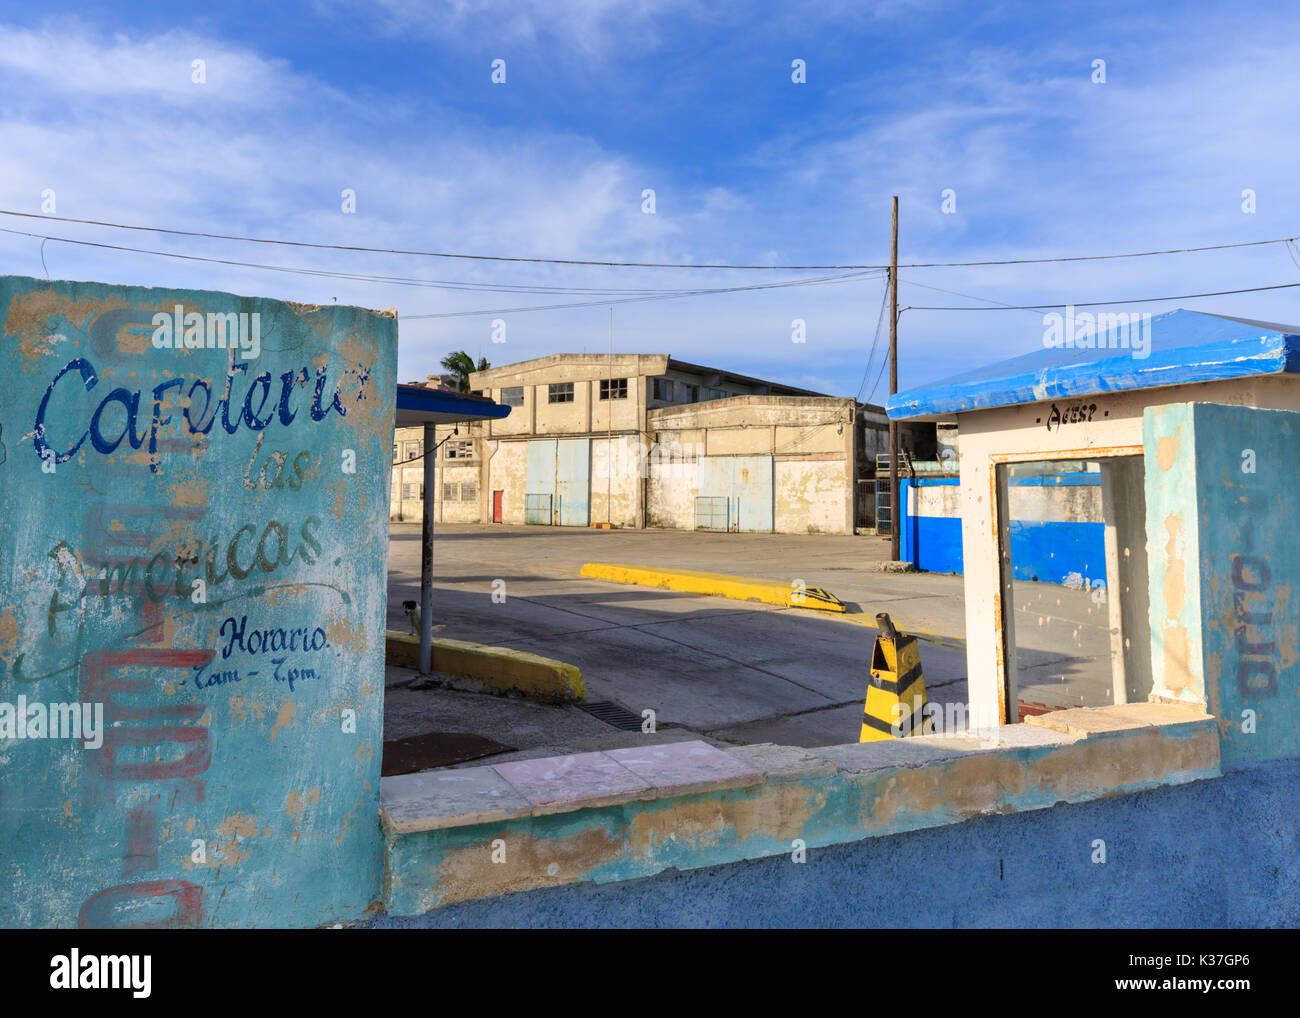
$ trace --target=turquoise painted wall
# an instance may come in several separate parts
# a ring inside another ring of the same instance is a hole
[[[1203,697],[1220,725],[1224,767],[1300,755],[1300,543],[1296,539],[1296,506],[1300,504],[1300,413],[1223,405],[1189,403],[1147,409],[1144,422],[1146,454],[1153,671],[1157,693]]]
[[[1021,813],[981,817],[953,825],[810,849],[800,864],[789,853],[699,869],[671,870],[638,880],[602,884],[590,882],[462,902],[415,916],[383,915],[365,923],[383,928],[741,928],[1293,928],[1300,923],[1300,826],[1294,806],[1300,761],[1288,760],[1242,769],[1222,778]],[[1098,862],[1097,841],[1105,842],[1105,862]]]
[[[380,896],[381,842],[376,819],[381,746],[388,486],[395,389],[396,319],[351,307],[312,308],[228,294],[0,277],[0,361],[7,380],[0,395],[0,884],[0,926],[297,926],[358,916]],[[88,705],[85,719],[102,709],[102,739],[50,738],[50,704]],[[216,338],[214,314],[249,314],[236,348],[196,345]],[[182,345],[158,346],[167,336],[155,315],[180,315]]]

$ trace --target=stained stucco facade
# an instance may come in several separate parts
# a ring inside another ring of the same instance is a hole
[[[473,389],[513,408],[509,417],[451,435],[440,428],[434,513],[436,521],[721,530],[756,532],[851,534],[863,513],[858,481],[869,473],[888,424],[881,409],[656,355],[555,355],[473,374]],[[390,517],[417,520],[421,511],[418,461],[394,470]],[[419,454],[419,433],[398,430],[395,464]]]

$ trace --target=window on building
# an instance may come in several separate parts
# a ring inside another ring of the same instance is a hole
[[[692,385],[681,385],[680,388],[683,402],[690,403],[698,402],[698,395],[699,391],[698,386]]]
[[[421,500],[423,497],[423,486],[418,483],[406,483],[402,485],[402,496],[403,500]]]
[[[675,397],[674,384],[671,379],[663,378],[654,378],[654,387],[653,398],[658,401],[673,402]]]
[[[405,443],[404,459],[410,460],[422,456],[423,452],[423,440],[419,441],[409,441]]]
[[[707,390],[706,400],[715,400],[728,398],[728,393],[721,389],[711,388]]]
[[[450,440],[445,444],[444,458],[460,460],[474,459],[474,440]]]
[[[463,502],[473,502],[478,500],[478,486],[477,482],[463,482],[460,486],[460,500]]]
[[[500,402],[505,405],[515,407],[524,405],[524,389],[521,385],[517,387],[508,387],[500,390]]]
[[[558,403],[570,403],[574,402],[574,386],[572,382],[566,383],[553,383],[548,386],[548,402],[553,404]]]
[[[618,379],[601,379],[600,384],[599,400],[627,399],[627,378]]]
[[[1002,593],[1004,654],[1009,720],[1018,718],[1019,704],[1054,709],[1146,701],[1152,686],[1150,647],[1143,457],[1130,455],[1083,461],[1008,462],[997,465],[997,510]]]
[[[453,482],[444,482],[442,488],[442,497],[444,502],[451,501],[458,501],[459,485]]]

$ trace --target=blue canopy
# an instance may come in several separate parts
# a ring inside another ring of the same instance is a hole
[[[486,419],[500,419],[509,415],[511,408],[483,397],[398,383],[397,389],[395,426],[406,427],[428,423],[445,424]]]
[[[1289,326],[1179,309],[1152,317],[1145,326],[1114,327],[1096,335],[1091,348],[1052,346],[889,397],[886,407],[890,419],[911,419],[1055,399],[1253,376],[1300,372],[1300,326]],[[1075,332],[1087,312],[1073,311],[1071,320],[1062,316],[1062,336]]]

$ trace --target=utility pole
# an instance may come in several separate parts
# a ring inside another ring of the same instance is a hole
[[[606,468],[607,476],[607,521],[612,525],[612,475],[614,467],[614,455],[612,443],[612,418],[614,402],[613,379],[613,310],[612,305],[609,309],[609,355],[607,367],[607,394],[608,398],[606,403],[607,421]]]
[[[898,197],[893,195],[892,204],[890,273],[889,279],[890,291],[889,371],[889,392],[892,397],[897,391],[897,319],[898,207]],[[899,446],[897,422],[891,418],[889,422],[891,543],[892,561],[900,562],[900,525],[898,469]]]

